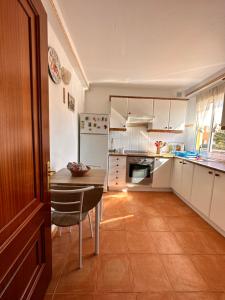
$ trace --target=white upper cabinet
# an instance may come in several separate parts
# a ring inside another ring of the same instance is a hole
[[[184,130],[185,124],[185,119],[187,106],[187,102],[186,101],[172,100],[171,99],[170,108],[169,127],[170,130]]]
[[[128,101],[128,115],[141,116],[139,117],[146,116],[152,116],[153,114],[153,101],[152,99],[134,98],[129,98]]]
[[[185,120],[187,103],[186,101],[174,100],[154,100],[154,115],[155,117],[153,123],[153,128],[151,129],[168,130],[183,130],[185,125]]]
[[[135,98],[111,97],[111,109],[110,128],[125,128],[127,119],[128,116],[145,117],[149,117],[154,116],[153,120],[152,129],[155,130],[183,130],[185,125],[185,119],[187,103],[186,101],[159,99]]]
[[[154,116],[153,125],[152,129],[167,130],[169,129],[169,123],[170,105],[170,100],[154,100]]]
[[[110,128],[125,128],[126,126],[127,114],[127,110],[128,102],[127,98],[118,98],[115,97],[111,98],[111,111],[110,124]]]
[[[215,171],[215,176],[213,193],[212,200],[210,215],[210,219],[223,230],[225,231],[225,199],[224,194],[225,188],[225,173]]]

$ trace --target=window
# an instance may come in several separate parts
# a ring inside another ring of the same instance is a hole
[[[217,106],[215,102],[214,108],[213,121],[212,133],[211,138],[211,148],[210,150],[215,152],[218,151],[224,151],[225,153],[225,130],[221,130],[220,122],[221,122],[223,107],[223,101],[221,101],[217,103]]]
[[[225,152],[225,130],[221,130],[221,122],[223,107],[224,97],[225,85],[224,85],[205,92],[200,95],[196,98],[197,115],[196,122],[196,150],[202,149],[204,151],[221,152]]]

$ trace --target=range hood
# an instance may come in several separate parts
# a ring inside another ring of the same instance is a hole
[[[126,126],[130,127],[135,126],[147,126],[148,124],[153,122],[154,116],[139,116],[132,115],[128,116],[128,117],[126,121]]]

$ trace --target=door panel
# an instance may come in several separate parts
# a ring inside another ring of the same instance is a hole
[[[153,100],[151,99],[133,98],[128,98],[128,114],[131,115],[142,117],[145,116],[152,116],[153,114]]]
[[[183,160],[178,158],[175,158],[174,160],[172,176],[172,180],[171,185],[174,190],[179,194],[181,194],[181,183],[183,168]]]
[[[172,163],[172,159],[168,158],[155,158],[155,162],[154,169],[152,187],[155,188],[170,188],[171,184],[171,175]]]
[[[2,143],[0,150],[0,299],[25,299],[31,296],[38,299],[43,295],[51,275],[51,242],[50,219],[50,207],[47,189],[47,171],[46,164],[49,159],[48,101],[47,54],[47,17],[40,1],[36,0],[9,0],[0,2],[0,38],[2,42],[0,50],[0,80],[1,84],[0,91],[0,139]]]
[[[27,12],[32,13],[28,10],[25,10],[23,6],[17,2],[15,6],[11,6],[10,17],[14,18],[18,31],[11,26],[11,30],[7,33],[10,39],[3,35],[3,38],[6,42],[1,52],[3,56],[8,58],[12,67],[12,73],[17,75],[10,79],[8,87],[5,91],[5,98],[4,105],[1,109],[1,113],[4,131],[2,133],[3,139],[7,141],[1,151],[1,181],[4,187],[4,193],[1,194],[2,202],[1,210],[2,214],[0,221],[0,228],[4,227],[24,209],[30,205],[36,206],[40,202],[39,163],[38,126],[37,122],[38,117],[36,84],[32,84],[32,79],[36,82],[36,64],[32,62],[32,53],[35,57],[35,45],[32,39],[32,34],[35,34],[35,14],[27,16]],[[3,72],[9,73],[9,65],[6,64]],[[11,48],[13,44],[13,49],[8,56],[7,50]],[[13,173],[13,188],[11,181]],[[33,49],[30,51],[30,44]],[[16,1],[8,1],[12,3]],[[10,74],[5,74],[10,77]]]
[[[170,112],[169,125],[169,129],[172,130],[184,130],[185,124],[185,118],[186,114],[187,102],[186,101],[172,100],[171,101]]]
[[[225,211],[225,200],[224,195],[225,177],[225,173],[215,171],[215,179],[214,183],[212,201],[210,215],[210,219],[216,224],[224,231],[225,231],[225,219],[224,215]]]
[[[192,186],[193,175],[194,169],[194,164],[192,163],[186,162],[188,161],[183,161],[181,185],[181,195],[186,201],[190,201]]]
[[[191,203],[202,213],[209,217],[212,195],[214,179],[214,171],[204,167],[195,165],[194,170],[192,189],[191,196]]]
[[[154,100],[154,117],[155,117],[153,121],[153,129],[168,130],[169,124],[170,105],[170,100]]]

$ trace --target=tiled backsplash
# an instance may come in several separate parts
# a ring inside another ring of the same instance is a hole
[[[122,132],[116,131],[110,133],[109,147],[111,148],[111,141],[113,138],[113,148],[117,149],[122,149],[144,151],[151,151],[155,152],[156,148],[154,144],[156,140],[160,140],[167,143],[174,143],[181,144],[185,142],[184,134],[163,133],[147,132],[145,127],[128,127],[126,131]],[[166,148],[163,150],[166,151]]]

